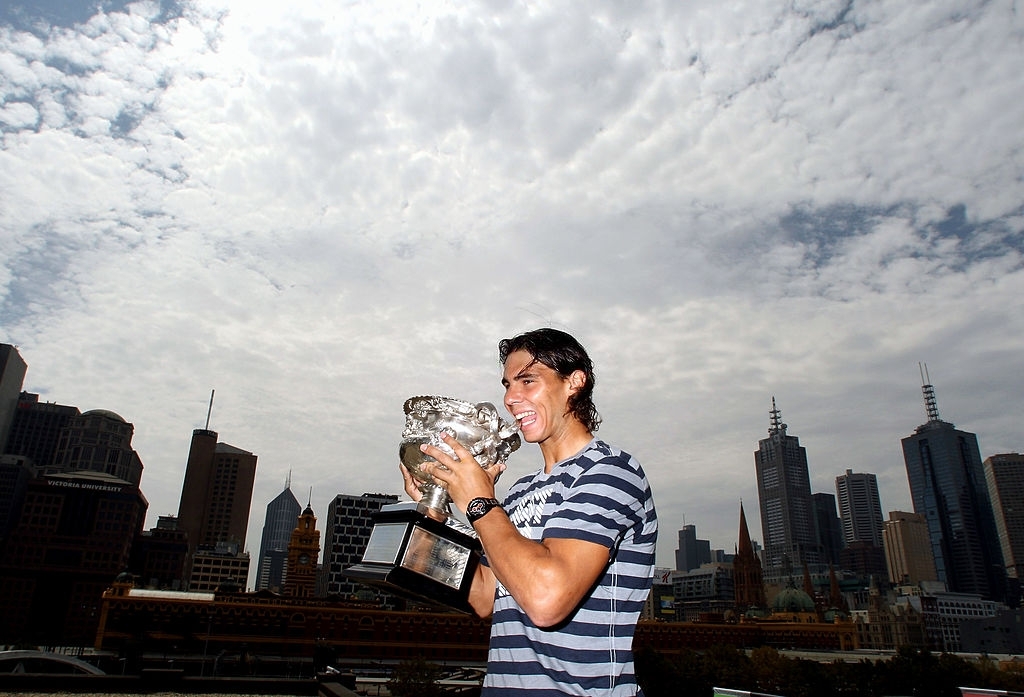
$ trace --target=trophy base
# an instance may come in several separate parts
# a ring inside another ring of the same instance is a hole
[[[390,592],[434,605],[443,605],[461,612],[473,613],[468,600],[470,587],[480,560],[482,548],[477,539],[424,514],[421,507],[413,502],[386,505],[373,515],[374,526],[361,562],[344,570],[344,575]]]

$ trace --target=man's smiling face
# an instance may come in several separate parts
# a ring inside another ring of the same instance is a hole
[[[528,351],[518,350],[509,354],[505,361],[502,382],[505,388],[504,404],[519,426],[524,440],[533,443],[540,443],[554,436],[562,436],[575,418],[568,413],[568,400],[574,389],[570,380],[562,377],[555,371],[532,356]]]

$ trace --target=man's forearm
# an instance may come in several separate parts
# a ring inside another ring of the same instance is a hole
[[[469,602],[476,615],[485,620],[493,614],[494,601],[496,588],[496,580],[494,575],[488,567],[481,564],[477,567],[470,589]]]

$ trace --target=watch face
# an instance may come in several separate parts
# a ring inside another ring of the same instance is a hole
[[[472,522],[481,517],[493,508],[501,505],[496,499],[486,499],[478,498],[472,500],[467,506],[466,514],[468,519]]]

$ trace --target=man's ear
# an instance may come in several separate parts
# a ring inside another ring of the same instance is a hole
[[[586,383],[586,374],[581,370],[574,370],[569,377],[569,383],[572,392],[576,392],[583,388]]]

